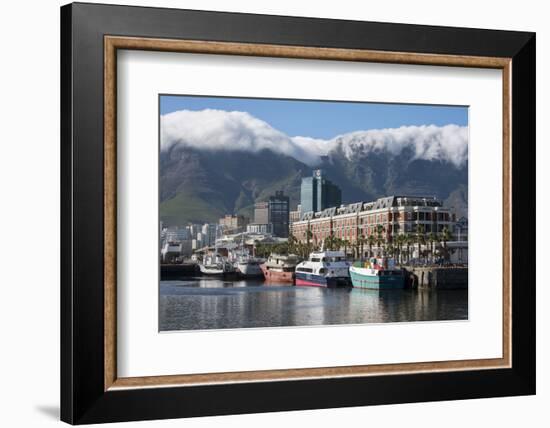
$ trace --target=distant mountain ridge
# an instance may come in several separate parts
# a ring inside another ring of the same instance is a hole
[[[161,220],[168,225],[181,225],[191,222],[217,222],[220,217],[226,214],[242,214],[252,219],[255,201],[265,200],[277,190],[283,190],[290,198],[293,210],[299,202],[301,178],[311,175],[313,167],[298,160],[267,149],[257,152],[216,150],[203,150],[177,145],[161,152],[160,159],[160,208]],[[342,188],[343,203],[372,200],[386,195],[409,195],[434,196],[452,205],[459,216],[467,215],[467,191],[468,183],[467,162],[460,166],[446,161],[417,159],[413,150],[409,148],[395,154],[382,150],[357,151],[352,157],[348,156],[340,146],[335,146],[316,167],[322,168],[329,179]]]
[[[276,129],[266,122],[245,112],[216,110],[206,110],[197,111],[181,110],[161,116],[161,147],[164,152],[175,146],[182,146],[202,150],[231,152],[232,151],[255,153],[267,150],[293,158],[310,166],[318,165],[324,156],[339,149],[349,160],[358,153],[363,154],[385,152],[398,156],[402,150],[409,150],[415,160],[438,160],[460,167],[467,162],[468,148],[468,127],[451,124],[440,126],[433,125],[405,126],[395,128],[360,130],[340,135],[330,139],[323,139],[300,136],[291,137]]]
[[[254,203],[259,200],[265,200],[277,190],[282,190],[291,197],[291,203],[294,207],[299,200],[301,177],[307,175],[311,168],[293,158],[275,154],[268,150],[256,153],[238,152],[220,152],[204,151],[182,147],[175,147],[165,152],[161,152],[160,161],[160,210],[161,218],[167,225],[181,225],[190,222],[217,222],[224,214],[242,214],[252,219]]]

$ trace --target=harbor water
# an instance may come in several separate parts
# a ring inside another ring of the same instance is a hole
[[[352,288],[341,288],[331,289],[315,287],[297,287],[286,284],[268,284],[261,280],[227,280],[199,277],[182,280],[160,281],[159,330],[164,331],[277,327],[402,322],[468,320],[468,290],[387,290],[383,291]]]

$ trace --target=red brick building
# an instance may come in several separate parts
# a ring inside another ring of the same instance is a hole
[[[443,207],[442,203],[434,198],[403,196],[391,196],[378,199],[372,202],[361,202],[329,208],[319,212],[313,212],[303,213],[299,221],[291,223],[291,232],[298,241],[307,242],[308,229],[310,232],[309,241],[319,244],[331,236],[354,243],[362,236],[366,238],[371,235],[377,236],[380,226],[385,240],[390,242],[395,235],[409,233],[416,233],[421,225],[425,234],[442,232],[445,227],[452,232],[456,220],[449,208]]]

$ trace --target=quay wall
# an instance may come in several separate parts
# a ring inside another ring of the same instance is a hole
[[[190,277],[195,276],[200,274],[200,270],[197,263],[185,263],[183,264],[161,264],[160,268],[160,272],[161,280],[173,280],[181,278]]]
[[[468,267],[405,267],[407,274],[407,286],[413,288],[426,289],[430,288],[437,289],[467,289],[468,285]]]

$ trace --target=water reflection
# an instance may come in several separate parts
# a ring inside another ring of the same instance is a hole
[[[273,284],[267,285],[260,281],[228,281],[198,278],[184,281],[161,281],[160,290],[160,331],[236,328],[318,325],[447,320],[463,320],[468,318],[468,300],[467,291],[461,290],[422,291],[410,290],[390,290],[382,291],[358,289],[329,289],[313,287],[297,287]]]

